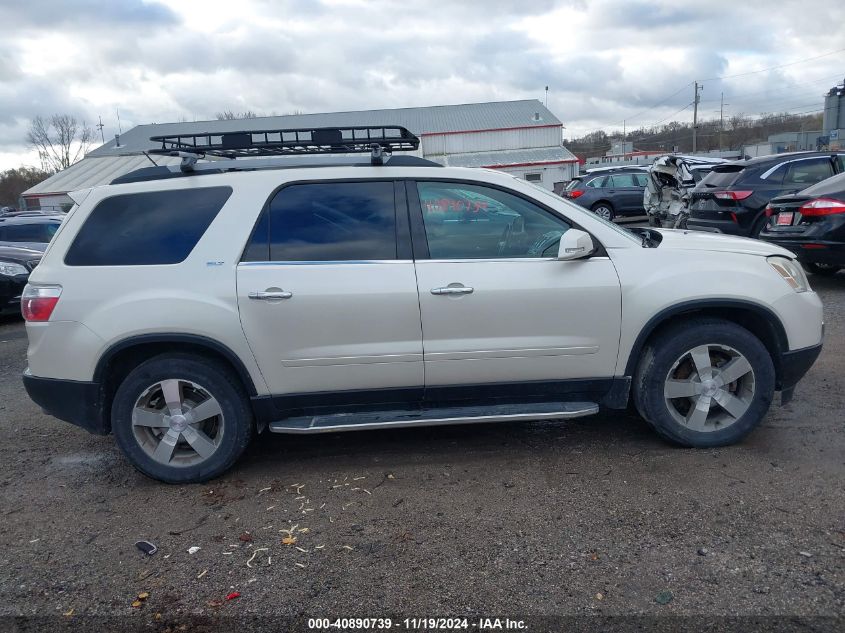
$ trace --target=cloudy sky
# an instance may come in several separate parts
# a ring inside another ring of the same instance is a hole
[[[704,117],[718,116],[720,92],[725,92],[727,114],[781,111],[820,111],[824,92],[845,77],[845,3],[840,0],[659,0],[451,0],[57,0],[0,0],[0,21],[5,27],[0,49],[0,169],[38,162],[24,141],[30,118],[68,112],[92,125],[102,116],[106,140],[117,132],[117,110],[124,130],[141,123],[212,119],[222,109],[274,114],[430,105],[544,97],[544,86],[549,85],[548,107],[565,123],[567,138],[597,129],[631,128],[674,120],[691,120],[692,81],[703,81],[701,112]]]

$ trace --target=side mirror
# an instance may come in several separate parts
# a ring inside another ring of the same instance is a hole
[[[562,261],[582,259],[588,257],[594,253],[596,249],[595,245],[590,235],[583,231],[572,228],[563,233],[560,240],[559,249],[557,259]]]

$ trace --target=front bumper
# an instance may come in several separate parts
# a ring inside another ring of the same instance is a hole
[[[100,383],[44,378],[33,376],[27,368],[23,375],[24,386],[30,398],[49,415],[78,426],[94,434],[107,435],[110,429],[103,411]]]

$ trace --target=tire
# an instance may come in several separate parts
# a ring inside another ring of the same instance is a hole
[[[843,266],[829,264],[807,263],[801,263],[805,270],[813,274],[823,276],[834,276]]]
[[[168,483],[198,483],[219,476],[234,464],[250,443],[255,427],[248,397],[238,378],[225,366],[209,359],[188,354],[170,354],[155,357],[141,364],[130,372],[117,389],[112,406],[112,429],[119,447],[133,466],[147,476]]]
[[[768,219],[766,216],[762,216],[756,220],[752,226],[751,232],[749,236],[754,239],[759,239],[760,234],[767,223]]]
[[[615,218],[615,213],[613,207],[609,203],[601,202],[597,203],[591,207],[592,212],[606,220],[611,221]]]
[[[761,341],[746,329],[732,322],[714,318],[698,318],[671,326],[657,335],[646,347],[636,373],[634,383],[634,402],[638,410],[661,437],[681,446],[692,447],[709,447],[729,445],[740,441],[760,423],[772,403],[775,384],[775,373],[771,356]],[[735,378],[725,385],[720,384],[723,379]],[[669,390],[680,395],[672,399]]]

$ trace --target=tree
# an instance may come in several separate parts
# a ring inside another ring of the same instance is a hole
[[[44,171],[56,172],[67,168],[83,157],[91,145],[94,131],[83,122],[79,122],[75,117],[65,114],[54,114],[48,120],[38,116],[31,120],[27,138],[28,144],[38,151]]]
[[[249,110],[244,112],[237,113],[231,110],[224,110],[226,111],[219,112],[215,115],[217,120],[226,120],[247,119],[258,118],[259,115],[253,111]]]
[[[51,175],[50,173],[36,168],[23,166],[16,169],[10,169],[0,173],[0,206],[17,206],[21,193],[26,190],[44,180]]]

